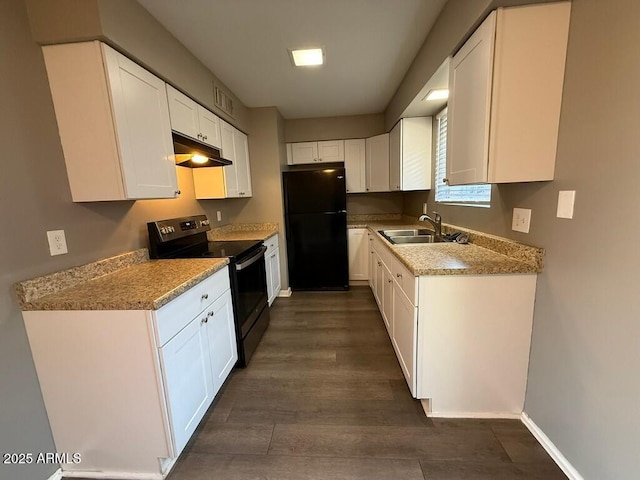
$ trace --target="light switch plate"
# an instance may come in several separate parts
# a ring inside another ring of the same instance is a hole
[[[50,251],[50,255],[52,256],[64,254],[67,254],[68,252],[64,230],[58,230],[54,231],[47,231],[47,234]]]
[[[560,218],[572,219],[573,218],[575,198],[575,191],[559,191],[558,200],[557,213],[557,217]]]
[[[512,226],[512,230],[524,233],[529,233],[530,227],[531,213],[531,209],[514,208],[513,211]]]

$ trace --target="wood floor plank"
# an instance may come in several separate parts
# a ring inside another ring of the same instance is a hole
[[[190,451],[197,453],[255,454],[267,454],[268,449],[272,434],[273,429],[273,425],[255,424],[249,424],[245,423],[241,424],[227,423],[221,424],[209,423],[204,426],[191,446]]]
[[[399,460],[352,458],[285,457],[266,455],[209,455],[189,453],[171,475],[171,480],[347,480],[390,480],[394,479],[411,480],[424,480],[419,463],[414,460]]]

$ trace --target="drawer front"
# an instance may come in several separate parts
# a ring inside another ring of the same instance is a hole
[[[227,265],[224,268],[201,282],[167,304],[155,312],[156,332],[157,339],[159,347],[163,345],[181,330],[198,314],[210,305],[230,287],[229,275]]]
[[[417,286],[416,278],[400,261],[394,258],[391,267],[391,272],[394,279],[399,286],[413,305],[417,306],[416,284]]]
[[[278,234],[275,234],[270,237],[266,239],[263,243],[267,248],[266,253],[265,251],[265,256],[268,256],[276,248],[278,248]]]

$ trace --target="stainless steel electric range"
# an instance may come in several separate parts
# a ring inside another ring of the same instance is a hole
[[[268,326],[270,318],[267,303],[267,291],[264,254],[266,250],[261,241],[255,240],[231,241],[208,241],[206,232],[211,229],[209,221],[205,215],[192,216],[156,221],[148,223],[150,257],[156,259],[187,258],[197,258],[204,257],[229,259],[229,271],[238,350],[238,366],[245,367],[248,363],[264,332]]]

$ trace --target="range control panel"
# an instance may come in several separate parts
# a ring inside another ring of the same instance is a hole
[[[210,223],[206,215],[197,215],[197,216],[178,218],[158,221],[148,223],[149,234],[155,233],[159,242],[164,242],[204,232],[210,230]]]

